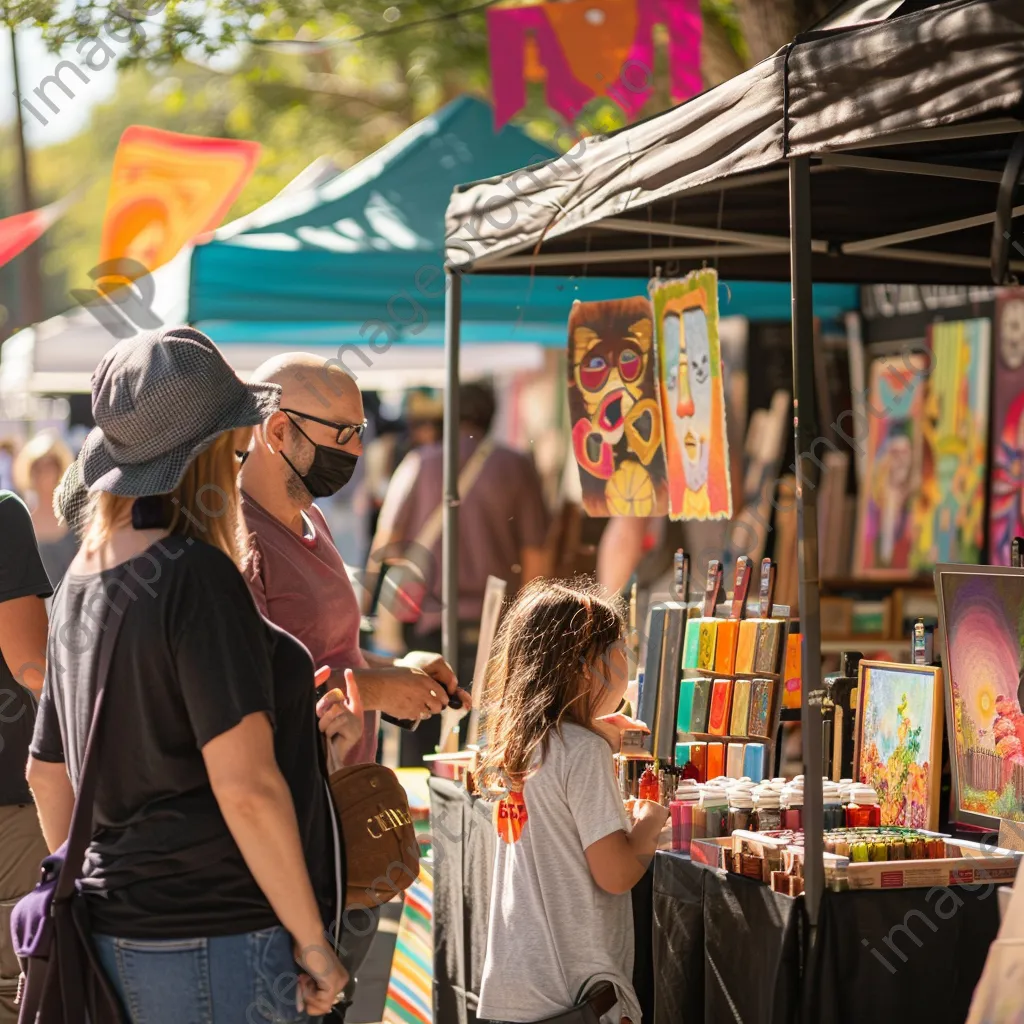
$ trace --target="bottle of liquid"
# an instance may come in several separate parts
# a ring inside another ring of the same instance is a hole
[[[728,820],[728,832],[731,833],[738,830],[749,830],[751,826],[751,819],[753,811],[753,801],[752,788],[740,785],[735,785],[728,792],[728,803],[729,807]]]
[[[755,787],[753,791],[754,813],[752,817],[751,828],[755,831],[778,831],[782,827],[779,790],[770,782]]]
[[[705,816],[705,831],[707,838],[718,838],[728,834],[728,799],[725,790],[721,787],[709,784],[702,792],[700,800]]]
[[[655,802],[660,802],[660,786],[658,774],[655,771],[653,765],[648,765],[644,770],[639,779],[638,798],[642,800],[649,800]]]
[[[850,828],[866,828],[873,827],[877,828],[881,826],[881,812],[877,793],[871,785],[855,784],[851,787],[850,801],[846,809],[846,825]]]
[[[845,823],[845,812],[841,798],[839,785],[826,778],[823,782],[823,827],[826,831],[844,827]]]
[[[672,849],[685,854],[689,854],[694,831],[694,811],[700,797],[700,787],[693,779],[684,779],[680,781],[670,806],[670,812],[672,823]]]
[[[802,829],[802,820],[804,796],[803,791],[803,776],[798,776],[783,789],[781,796],[781,810],[782,828],[796,833]]]

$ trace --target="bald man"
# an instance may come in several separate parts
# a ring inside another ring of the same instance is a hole
[[[309,353],[288,353],[263,363],[252,379],[282,386],[280,409],[254,431],[253,445],[245,459],[241,476],[243,511],[251,535],[248,582],[263,615],[307,645],[316,665],[334,669],[329,687],[341,686],[345,668],[354,671],[365,712],[363,737],[345,760],[348,764],[373,762],[376,755],[379,711],[402,720],[428,719],[446,707],[452,694],[470,707],[470,695],[458,688],[452,670],[437,653],[414,652],[397,661],[360,650],[360,604],[325,519],[313,500],[332,496],[350,480],[361,452],[365,424],[362,399],[355,381],[339,367]],[[343,935],[342,959],[353,979],[375,931],[376,917],[348,921],[348,933]]]

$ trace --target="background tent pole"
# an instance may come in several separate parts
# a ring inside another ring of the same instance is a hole
[[[798,157],[790,160],[790,210],[794,421],[796,452],[796,489],[798,509],[799,615],[802,640],[802,737],[804,772],[804,800],[803,819],[805,850],[805,898],[813,937],[823,885],[823,815],[820,692],[821,685],[819,569],[817,534],[817,457],[815,452],[818,436],[815,405],[814,334],[812,295],[811,177],[808,157]]]
[[[447,285],[445,307],[445,360],[446,382],[443,413],[443,484],[444,490],[442,542],[442,649],[445,660],[457,671],[458,662],[458,486],[460,447],[459,376],[462,274],[446,269]],[[459,680],[461,686],[469,686],[469,680]]]

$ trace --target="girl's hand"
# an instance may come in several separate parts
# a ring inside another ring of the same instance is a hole
[[[622,735],[625,730],[639,729],[645,733],[651,732],[646,724],[640,721],[618,713],[602,716],[593,721],[593,727],[611,746],[614,752],[618,753],[621,747]]]
[[[638,800],[633,804],[632,812],[634,825],[647,821],[652,821],[652,826],[660,830],[669,816],[669,809],[656,802],[648,800]]]

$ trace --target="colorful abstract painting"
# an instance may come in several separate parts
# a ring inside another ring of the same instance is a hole
[[[1002,293],[997,300],[994,386],[992,399],[991,438],[992,465],[990,483],[989,539],[988,563],[1009,566],[1012,539],[1024,535],[1024,289],[1011,289]]]
[[[869,395],[866,405],[867,437],[864,483],[861,488],[855,574],[883,578],[907,578],[913,575],[911,556],[913,545],[913,505],[920,485],[922,457],[921,421],[923,414],[928,357],[920,353],[905,353],[899,356],[881,357],[871,363]]]
[[[668,489],[663,442],[663,424],[657,386],[657,364],[652,327],[651,305],[645,296],[597,302],[574,302],[569,321],[569,401],[573,449],[580,471],[584,507],[589,516],[662,516],[668,512]]]
[[[715,270],[700,270],[681,280],[653,280],[649,286],[654,312],[661,400],[665,421],[665,451],[668,464],[669,512],[671,519],[700,520],[730,519],[733,508],[721,354],[718,332],[718,278]]]
[[[942,627],[945,634],[951,758],[954,798],[954,819],[968,823],[997,826],[1000,818],[1024,821],[1024,616],[1024,573],[1018,570],[981,566],[941,565],[936,573]]]
[[[987,458],[991,324],[987,318],[933,324],[930,329],[931,368],[927,384],[922,422],[923,458],[920,488],[913,507],[911,567],[917,573],[931,571],[938,562],[980,562],[984,543],[984,498]]]
[[[880,799],[882,824],[935,830],[938,826],[942,745],[943,698],[941,669],[881,662],[861,662],[860,670],[855,761],[855,778],[874,787]]]

